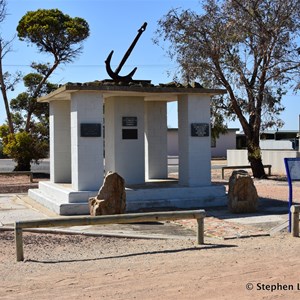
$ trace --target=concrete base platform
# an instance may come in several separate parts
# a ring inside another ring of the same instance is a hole
[[[126,188],[126,212],[133,212],[157,209],[199,209],[207,207],[223,206],[227,204],[227,199],[224,186],[214,185],[198,187],[187,187],[179,186],[176,181],[170,184],[162,182],[158,184],[151,183],[144,185],[134,186]],[[89,197],[94,197],[98,191],[76,191],[72,189],[70,184],[57,184],[49,182],[39,182],[39,189],[30,189],[27,195],[34,200],[60,215],[82,215],[89,214],[88,203]]]

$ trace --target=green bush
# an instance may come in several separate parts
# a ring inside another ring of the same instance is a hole
[[[21,171],[30,170],[30,163],[34,161],[38,163],[38,160],[47,156],[48,152],[48,145],[47,141],[43,140],[39,140],[38,138],[27,132],[23,131],[24,132],[20,132],[13,134],[9,134],[3,139],[4,143],[3,148],[3,153],[7,155],[16,161],[17,165],[14,170],[17,171]]]

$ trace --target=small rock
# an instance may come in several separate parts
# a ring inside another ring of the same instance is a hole
[[[98,193],[98,195],[89,199],[90,215],[94,216],[101,215],[122,214],[125,213],[126,207],[126,198],[125,185],[125,181],[120,175],[115,172],[108,172],[104,180],[104,182]]]
[[[251,213],[257,211],[258,196],[256,188],[253,182],[253,180],[250,176],[247,171],[239,170],[233,172],[229,180],[228,202],[228,206],[229,210],[233,213]]]

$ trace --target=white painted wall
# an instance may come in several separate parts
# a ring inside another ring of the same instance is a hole
[[[262,150],[262,160],[263,164],[268,164],[272,165],[272,174],[283,175],[287,174],[286,173],[284,162],[284,158],[296,157],[300,157],[300,152],[295,151],[291,150],[292,151],[285,150],[287,151],[266,150]],[[228,150],[227,153],[227,165],[231,166],[248,165],[249,165],[249,163],[247,157],[247,150]]]
[[[236,148],[236,131],[234,130],[228,130],[225,134],[221,134],[220,133],[219,138],[216,139],[216,147],[212,147],[211,149],[211,153],[212,157],[226,157],[227,153],[227,149],[232,149]]]
[[[167,144],[168,142],[168,155],[171,156],[178,156],[179,152],[178,137],[178,129],[172,128],[170,129],[168,129]]]
[[[260,140],[260,145],[261,149],[265,149],[268,150],[272,149],[277,150],[293,150],[292,142],[287,140]]]
[[[160,179],[168,177],[167,146],[167,106],[165,101],[146,101],[145,104],[145,165],[146,179]]]
[[[71,183],[71,141],[70,118],[70,101],[51,101],[49,104],[49,114],[50,148],[50,181],[53,183]]]
[[[236,166],[245,165],[249,165],[248,156],[247,157],[248,153],[247,150],[233,149],[228,149],[227,152],[227,165],[230,166]]]
[[[80,130],[80,125],[83,123],[95,123],[103,125],[103,98],[101,94],[92,92],[86,93],[88,92],[82,93],[78,92],[71,95],[71,138],[72,160],[72,188],[77,191],[94,190],[98,190],[101,185],[102,185],[104,176],[103,155],[103,131],[100,137],[81,137]]]
[[[182,95],[178,97],[178,126],[179,148],[179,184],[187,186],[196,186],[211,185],[211,136],[205,137],[191,137],[191,123],[205,123],[210,124],[210,97],[207,95]]]
[[[139,184],[145,182],[145,165],[144,126],[144,97],[110,97],[105,99],[105,172],[114,171],[119,173],[124,179],[127,184]],[[122,139],[122,129],[135,129],[138,128],[138,139]],[[137,127],[122,127],[122,117],[137,117]]]
[[[234,149],[236,146],[236,131],[232,130],[229,130],[228,132],[224,134],[220,134],[219,138],[217,138],[216,143],[216,147],[211,147],[211,153],[212,157],[226,157],[227,153],[227,149]],[[178,137],[178,129],[176,128],[169,128],[168,131],[168,155],[173,156],[178,156],[179,152]]]

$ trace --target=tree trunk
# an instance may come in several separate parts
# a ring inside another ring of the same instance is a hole
[[[27,159],[21,158],[17,161],[17,165],[14,169],[14,171],[30,171],[31,169],[30,158],[29,160]]]
[[[3,51],[2,40],[0,40],[0,80],[1,92],[3,97],[4,105],[5,103],[5,108],[7,119],[9,130],[9,131],[12,135],[14,132],[14,128],[12,118],[10,111],[9,102],[7,95],[7,92],[4,80],[4,75],[2,67]]]
[[[252,143],[248,145],[248,159],[250,163],[252,171],[254,178],[263,179],[261,178],[266,178],[266,176],[263,165],[261,155],[261,150],[259,146],[260,145],[255,145]]]
[[[47,80],[57,67],[58,66],[60,62],[56,59],[55,60],[53,66],[49,69],[46,75],[44,75],[44,76],[36,88],[32,97],[33,101],[36,101],[36,98],[38,98],[38,96],[43,86],[46,82]],[[26,120],[25,131],[28,132],[30,131],[30,124],[31,118],[35,108],[35,105],[33,105],[33,106],[28,112]]]

